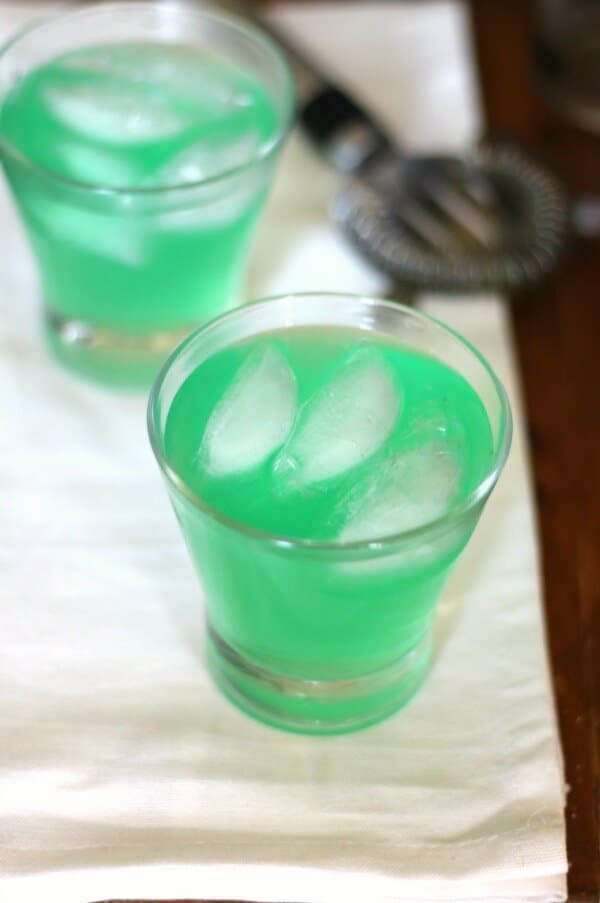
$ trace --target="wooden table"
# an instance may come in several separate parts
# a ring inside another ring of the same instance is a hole
[[[549,282],[512,304],[512,320],[524,391],[533,464],[542,549],[544,583],[549,640],[569,795],[567,805],[567,840],[569,864],[569,902],[574,903],[598,903],[600,891],[600,345],[600,239],[574,241],[560,270]],[[487,121],[492,130],[518,139],[561,172],[574,193],[600,194],[600,138],[576,130],[543,106],[532,86],[530,47],[532,3],[527,0],[471,0],[477,56],[480,70]]]

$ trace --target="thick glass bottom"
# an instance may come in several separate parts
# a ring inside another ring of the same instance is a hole
[[[207,632],[207,650],[208,664],[214,680],[225,695],[242,710],[253,717],[272,726],[293,732],[322,735],[343,733],[358,730],[385,719],[407,703],[420,687],[426,675],[431,653],[431,633],[426,633],[416,645],[395,662],[378,671],[346,679],[318,680],[290,677],[259,667],[235,651],[209,625]]]
[[[130,389],[147,389],[167,355],[184,336],[198,324],[174,331],[154,332],[138,335],[119,334],[80,320],[67,319],[49,308],[44,309],[44,337],[51,354],[60,365],[88,380],[115,388]]]

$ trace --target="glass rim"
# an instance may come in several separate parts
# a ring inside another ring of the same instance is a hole
[[[193,331],[170,353],[154,380],[149,397],[147,411],[147,426],[151,447],[163,474],[183,497],[205,515],[229,528],[256,540],[282,548],[288,548],[317,552],[350,552],[367,551],[379,552],[395,545],[441,532],[464,517],[491,492],[506,462],[512,439],[512,415],[507,393],[492,367],[475,346],[459,333],[438,319],[399,302],[365,295],[342,292],[326,292],[309,291],[264,297],[228,312]],[[501,423],[492,461],[486,473],[467,497],[440,516],[413,528],[366,540],[338,541],[322,541],[287,536],[258,529],[228,516],[210,505],[190,488],[169,462],[160,442],[157,413],[162,388],[174,364],[191,346],[201,341],[223,323],[244,315],[248,310],[280,304],[283,300],[324,298],[359,301],[372,308],[377,307],[401,312],[451,335],[476,358],[490,378],[500,403]]]
[[[244,172],[270,158],[281,146],[292,128],[297,108],[295,82],[291,67],[284,51],[270,35],[259,26],[240,17],[210,8],[193,7],[169,0],[165,3],[155,0],[139,0],[124,2],[110,0],[75,9],[71,8],[37,17],[15,32],[0,47],[0,63],[4,58],[7,52],[31,33],[52,23],[75,19],[103,10],[128,10],[138,12],[151,9],[181,9],[194,15],[234,29],[239,33],[249,36],[266,50],[281,68],[285,83],[286,107],[280,123],[272,136],[261,144],[255,153],[242,164],[222,170],[198,181],[146,187],[109,186],[72,178],[61,174],[37,163],[21,152],[0,132],[0,154],[9,157],[38,176],[89,195],[116,196],[133,195],[143,197],[161,196],[176,192],[182,193],[220,182]]]

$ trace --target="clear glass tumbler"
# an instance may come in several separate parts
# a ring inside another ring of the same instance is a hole
[[[434,609],[457,557],[467,542],[507,458],[511,436],[511,416],[506,394],[487,362],[464,339],[436,321],[397,303],[356,296],[314,293],[270,299],[232,311],[190,336],[175,350],[158,375],[149,400],[149,435],[189,550],[204,588],[206,603],[208,663],[218,685],[239,706],[261,720],[290,730],[326,734],[356,729],[381,719],[403,705],[422,683],[429,663]],[[304,541],[264,533],[234,521],[208,506],[176,471],[165,449],[165,430],[174,398],[187,377],[205,360],[229,345],[251,337],[295,327],[352,327],[432,356],[460,373],[476,391],[488,415],[494,446],[489,468],[472,493],[440,518],[411,530],[376,541],[330,542]]]
[[[250,239],[269,186],[277,157],[292,120],[295,105],[292,77],[282,53],[266,35],[245,22],[188,4],[140,2],[107,4],[73,10],[38,23],[17,34],[0,52],[0,105],[16,83],[34,69],[69,51],[105,44],[153,43],[183,45],[235,66],[265,88],[276,112],[271,130],[241,166],[222,160],[206,179],[158,187],[118,188],[64,177],[27,159],[6,137],[0,124],[0,155],[38,265],[48,340],[58,356],[75,368],[113,381],[147,381],[173,344],[193,328],[241,301],[241,283]]]

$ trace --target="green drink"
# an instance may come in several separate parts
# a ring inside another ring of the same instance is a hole
[[[4,165],[39,266],[47,324],[59,343],[85,347],[92,358],[116,351],[135,368],[170,346],[176,337],[240,301],[243,268],[252,231],[267,192],[275,156],[291,116],[292,96],[286,66],[268,39],[234,20],[223,19],[189,8],[171,8],[160,17],[154,3],[131,7],[93,8],[66,15],[24,34],[5,50],[5,71],[29,50],[27,69],[4,84],[0,120],[0,136]],[[78,30],[76,49],[51,53],[52,43],[73,45],[63,37],[68,30]],[[41,60],[31,65],[32,42]],[[171,19],[168,41],[161,32]]]
[[[170,480],[171,497],[206,594],[210,664],[218,682],[237,703],[264,720],[293,729],[328,733],[362,726],[389,714],[411,697],[426,673],[434,608],[455,560],[470,536],[509,445],[508,409],[501,388],[473,351],[440,326],[402,308],[353,298],[300,297],[261,304],[219,322],[183,345],[155,389],[151,407],[151,429],[157,454]],[[370,329],[352,324],[361,305],[370,312]]]

